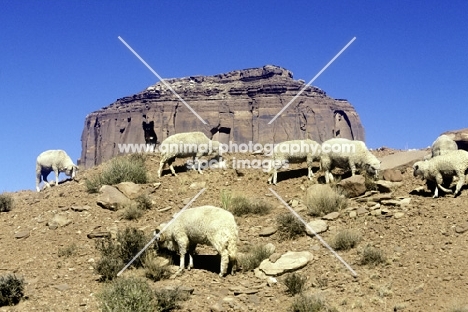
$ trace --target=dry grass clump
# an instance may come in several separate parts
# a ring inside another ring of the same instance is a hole
[[[131,154],[127,156],[118,156],[110,160],[110,161],[104,168],[102,172],[98,175],[85,181],[87,190],[90,193],[97,193],[102,185],[114,185],[123,182],[132,182],[138,184],[143,184],[148,182],[147,170],[145,164],[145,156],[142,154]]]
[[[339,211],[347,207],[347,200],[345,196],[335,189],[327,187],[319,187],[316,192],[307,192],[305,200],[305,205],[307,206],[309,215],[314,216],[318,216],[320,217],[333,212]]]
[[[221,194],[221,207],[229,211],[236,216],[242,216],[250,214],[261,215],[265,215],[269,213],[272,208],[271,204],[261,200],[251,200],[246,197],[241,195],[233,196],[231,192],[222,189]]]
[[[23,278],[19,278],[12,274],[8,274],[0,277],[0,306],[10,306],[18,304],[21,299],[24,295],[24,282]]]
[[[258,245],[254,245],[247,247],[246,253],[239,254],[237,261],[239,266],[241,267],[243,271],[249,271],[254,269],[258,267],[262,261],[268,258],[272,253],[270,249],[266,246],[261,244],[256,244]]]
[[[293,312],[339,312],[336,308],[329,307],[324,300],[319,297],[311,295],[301,295],[294,300],[288,311]]]
[[[12,210],[14,201],[12,196],[10,194],[6,193],[2,193],[1,195],[0,193],[0,212],[8,212]]]
[[[296,273],[291,273],[293,274],[288,274],[284,280],[284,283],[287,288],[286,292],[291,295],[294,296],[294,295],[302,293],[305,288],[305,284],[307,279],[306,277],[303,277]]]
[[[305,233],[305,225],[292,214],[290,212],[278,215],[276,219],[277,223],[278,234],[281,240],[286,240],[292,239]]]
[[[365,247],[361,255],[360,264],[363,265],[377,266],[378,265],[386,262],[386,257],[383,252],[383,251],[377,248],[370,246],[366,246],[368,247]]]
[[[146,281],[138,278],[126,278],[122,277],[111,283],[103,289],[101,293],[97,294],[97,297],[100,303],[102,311],[106,311],[110,312],[117,311],[131,311],[152,312],[156,311],[155,307],[157,302],[154,293]]]
[[[332,247],[336,250],[348,250],[355,247],[361,240],[361,236],[357,233],[353,231],[347,230],[343,230],[336,234],[331,244]]]
[[[58,252],[58,256],[67,258],[75,254],[76,254],[77,249],[77,245],[74,243],[62,248],[59,248]]]
[[[145,257],[143,261],[143,266],[145,270],[145,276],[155,282],[158,281],[169,278],[170,274],[169,263],[163,263],[161,259],[156,258],[153,254],[148,253]]]
[[[117,273],[144,247],[149,240],[142,231],[134,228],[127,228],[122,232],[117,233],[117,238],[115,241],[109,238],[102,239],[96,241],[96,248],[101,254],[101,258],[97,263],[95,269],[101,276],[101,281],[109,281],[115,278]],[[131,264],[135,267],[142,267],[142,258],[147,255],[144,253]]]

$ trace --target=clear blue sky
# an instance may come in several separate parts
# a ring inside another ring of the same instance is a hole
[[[367,145],[372,148],[387,146],[400,149],[427,147],[443,131],[468,127],[468,1],[428,1],[108,1],[3,1],[0,13],[0,102],[2,111],[0,192],[35,188],[35,161],[38,154],[47,149],[65,149],[75,162],[81,154],[81,135],[86,115],[113,102],[118,98],[134,94],[157,82],[157,78],[117,39],[119,35],[129,44],[164,78],[217,74],[233,70],[273,64],[284,67],[293,72],[295,79],[303,79],[307,82],[347,43],[355,36],[356,40],[313,84],[324,90],[330,97],[348,99],[355,107],[365,128]]]

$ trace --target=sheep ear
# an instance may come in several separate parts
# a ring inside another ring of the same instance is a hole
[[[414,170],[418,170],[418,165],[415,165]]]

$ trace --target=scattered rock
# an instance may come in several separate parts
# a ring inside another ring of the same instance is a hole
[[[403,176],[400,170],[392,169],[387,169],[382,171],[382,176],[384,180],[392,182],[399,182],[403,181]]]
[[[97,198],[97,204],[103,208],[115,211],[123,208],[131,204],[130,198],[128,198],[116,188],[112,186],[107,185],[103,185],[100,190],[100,193]]]
[[[342,180],[337,184],[342,187],[347,196],[351,198],[360,196],[366,192],[365,178],[363,176],[359,175],[355,175],[348,178]]]
[[[354,218],[357,216],[357,212],[356,211],[352,211],[349,213],[349,217]]]
[[[402,185],[402,182],[393,182],[382,180],[378,180],[380,181],[376,181],[375,184],[380,192],[385,193],[389,193],[391,192]]]
[[[328,230],[328,224],[323,220],[312,220],[314,221],[310,221],[307,225],[306,230],[307,235],[311,236],[314,235],[314,234],[311,230],[310,232],[309,226],[315,233],[315,234],[319,234],[324,232]]]
[[[391,206],[400,206],[401,204],[400,200],[394,200],[390,199],[392,200],[382,200],[382,202],[380,202],[384,205]]]
[[[268,243],[264,246],[267,251],[271,254],[273,254],[275,252],[276,248],[272,243]]]
[[[206,182],[204,181],[200,182],[194,182],[188,187],[191,189],[200,189],[205,188],[206,184]]]
[[[337,219],[340,215],[340,213],[338,212],[334,212],[330,213],[322,217],[323,220],[329,220],[331,221]]]
[[[91,207],[87,205],[83,206],[79,206],[73,205],[72,207],[71,205],[71,210],[78,212],[87,211],[91,209]]]
[[[48,229],[54,230],[58,228],[59,227],[63,227],[73,222],[69,219],[66,216],[58,214],[57,214],[55,215],[54,215],[53,219],[45,224],[50,228]]]
[[[122,182],[114,186],[119,190],[119,191],[123,193],[126,197],[130,199],[134,199],[138,197],[141,191],[141,186],[132,182]]]
[[[28,230],[24,231],[23,231],[16,233],[15,234],[15,238],[18,239],[28,238],[30,235],[30,231]]]
[[[289,251],[281,256],[274,264],[268,259],[265,260],[260,264],[259,269],[267,275],[272,276],[277,276],[283,274],[287,272],[291,272],[299,269],[305,266],[313,259],[313,254],[307,251],[297,252]]]
[[[60,291],[65,291],[69,289],[70,288],[68,284],[59,284],[61,285],[57,285],[53,287]]]
[[[464,232],[468,231],[468,223],[464,223],[464,224],[459,225],[455,227],[455,232],[459,234],[466,233]]]
[[[368,214],[368,210],[364,207],[360,207],[356,210],[356,214],[359,216],[363,215]]]
[[[170,210],[172,207],[170,206],[163,208],[157,210],[158,212],[162,212]]]
[[[263,237],[267,237],[272,235],[277,232],[277,228],[275,227],[265,227],[259,232],[259,236]]]
[[[273,253],[273,255],[272,253],[268,259],[270,260],[270,262],[275,263],[281,256],[281,254],[279,253]]]
[[[405,214],[402,212],[397,212],[394,214],[394,218],[397,219],[399,219],[403,217]]]

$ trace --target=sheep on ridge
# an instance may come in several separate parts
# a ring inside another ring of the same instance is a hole
[[[310,139],[306,139],[304,140],[296,140],[286,141],[275,145],[272,155],[272,165],[269,171],[269,176],[268,183],[276,185],[277,183],[277,170],[279,169],[287,163],[299,163],[306,162],[308,169],[308,179],[311,180],[314,176],[312,169],[312,164],[314,160],[320,160],[320,144]]]
[[[158,241],[158,247],[167,249],[178,252],[180,256],[180,261],[179,272],[185,269],[185,254],[189,252],[189,271],[193,266],[193,260],[192,256],[198,244],[212,245],[221,256],[221,263],[219,276],[223,277],[227,272],[228,266],[231,261],[232,267],[231,274],[234,274],[237,264],[237,252],[238,228],[233,215],[229,211],[216,207],[207,205],[188,209],[175,216],[175,219],[167,226],[163,232],[158,232],[166,226],[162,224],[156,232],[160,235]]]
[[[177,175],[172,165],[176,158],[193,157],[193,163],[195,163],[195,158],[212,155],[215,157],[219,156],[219,142],[210,140],[203,132],[187,132],[185,133],[180,133],[172,135],[165,139],[161,144],[159,148],[161,155],[160,166],[158,172],[158,177],[161,177],[163,167],[167,162],[173,175]],[[198,161],[198,172],[202,174],[200,167],[200,161]],[[196,170],[193,165],[193,170]]]
[[[380,169],[380,162],[367,148],[364,142],[356,140],[351,140],[343,138],[333,138],[322,143],[321,156],[320,162],[321,168],[325,173],[325,179],[327,184],[334,179],[331,171],[335,166],[344,169],[351,169],[352,175],[354,176],[357,167],[364,169],[369,173],[377,177]]]
[[[468,168],[468,152],[464,150],[456,150],[430,159],[416,162],[413,166],[413,176],[431,181],[435,181],[436,185],[433,197],[434,198],[438,197],[438,188],[447,193],[451,193],[453,191],[442,186],[443,180],[452,182],[454,176],[458,176],[458,180],[454,194],[455,197],[459,193],[465,182],[465,175]]]
[[[45,187],[51,187],[47,180],[47,176],[54,170],[56,181],[57,186],[59,182],[59,173],[62,172],[74,179],[78,168],[73,162],[66,152],[62,150],[47,150],[42,153],[37,157],[36,164],[36,190],[40,192],[39,184],[41,183],[41,177],[44,182]]]
[[[432,152],[432,157],[447,154],[447,153],[458,149],[457,143],[448,136],[446,135],[441,135],[434,141],[431,148]]]

